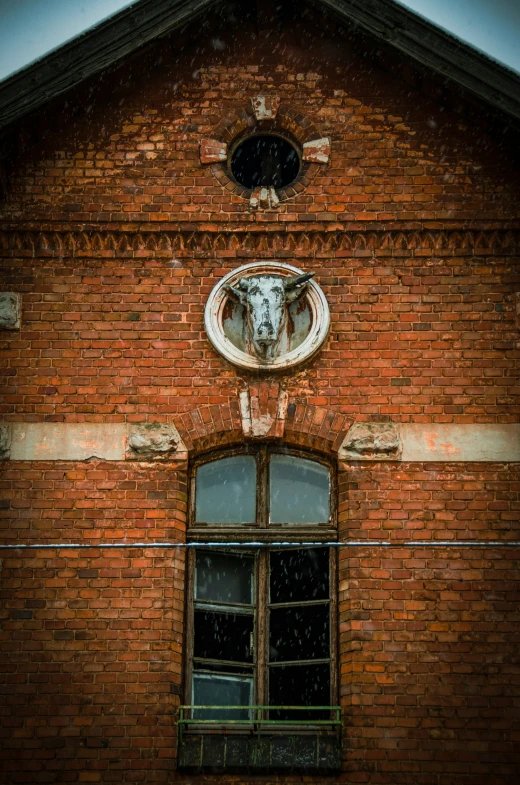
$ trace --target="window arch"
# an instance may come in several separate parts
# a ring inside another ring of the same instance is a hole
[[[295,540],[312,536],[313,540],[327,540],[335,536],[336,493],[335,476],[331,466],[321,458],[301,451],[291,450],[276,446],[256,446],[210,455],[194,463],[191,478],[190,534],[218,539],[233,532],[241,541],[248,537],[270,541],[279,538]]]

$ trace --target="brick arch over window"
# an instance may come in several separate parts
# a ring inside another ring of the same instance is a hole
[[[176,422],[190,456],[210,450],[254,441],[277,439],[290,446],[313,450],[336,459],[338,450],[353,419],[337,411],[290,399],[277,382],[261,382],[243,391],[237,399],[224,404],[201,406],[177,418]]]

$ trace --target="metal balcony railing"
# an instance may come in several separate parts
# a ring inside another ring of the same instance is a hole
[[[341,726],[341,706],[272,706],[251,705],[247,706],[201,705],[181,705],[179,709],[179,717],[178,721],[180,732],[185,727],[192,725],[243,726],[249,726],[254,725],[259,732],[266,727],[290,725],[297,727],[304,727],[327,726],[331,729],[335,726]],[[293,712],[328,712],[332,715],[330,719],[292,719],[288,720],[270,719],[269,714],[274,711]],[[235,711],[248,712],[248,718],[240,719],[193,717],[193,713],[202,711],[221,712]]]
[[[261,706],[184,705],[179,707],[178,729],[179,733],[178,765],[181,770],[216,772],[234,770],[257,772],[266,771],[338,772],[341,768],[341,708],[337,706]],[[234,711],[243,715],[238,719],[228,718]],[[303,719],[296,719],[298,713],[305,713]],[[204,712],[210,714],[209,718],[200,715]],[[284,718],[273,717],[273,712]],[[214,716],[220,712],[225,716]]]

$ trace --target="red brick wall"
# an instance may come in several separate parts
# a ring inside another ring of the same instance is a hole
[[[512,143],[475,105],[440,89],[405,63],[354,33],[318,32],[311,20],[267,40],[220,26],[196,43],[193,30],[155,46],[108,76],[72,91],[19,129],[19,150],[0,229],[4,289],[23,293],[22,331],[1,335],[5,372],[0,414],[3,421],[173,421],[186,436],[189,411],[209,406],[233,406],[251,378],[227,364],[210,346],[203,329],[203,308],[211,288],[224,273],[255,258],[277,258],[314,271],[330,302],[332,327],[326,346],[311,363],[279,379],[293,402],[335,410],[346,419],[405,422],[518,422],[518,335],[513,297],[518,285],[518,179]],[[519,466],[492,464],[390,464],[344,465],[340,475],[340,528],[344,538],[392,539],[393,547],[340,550],[341,699],[345,710],[345,782],[408,785],[511,785],[518,765],[518,551],[494,548],[412,549],[401,544],[420,536],[436,538],[519,539]],[[173,708],[178,704],[183,664],[184,550],[2,552],[2,734],[7,782],[166,782],[176,776]],[[184,541],[186,514],[185,466],[94,462],[7,464],[3,471],[2,542]],[[332,158],[303,193],[271,212],[251,212],[246,201],[224,189],[198,159],[198,143],[226,116],[266,89],[306,115],[332,142]],[[202,435],[194,449],[241,438],[235,422],[232,436]]]

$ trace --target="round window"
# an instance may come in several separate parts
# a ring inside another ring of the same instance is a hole
[[[251,190],[257,187],[271,187],[278,189],[288,186],[297,178],[300,170],[300,157],[295,147],[286,139],[280,136],[264,134],[248,137],[237,145],[232,155],[231,162],[231,172],[238,183]]]

